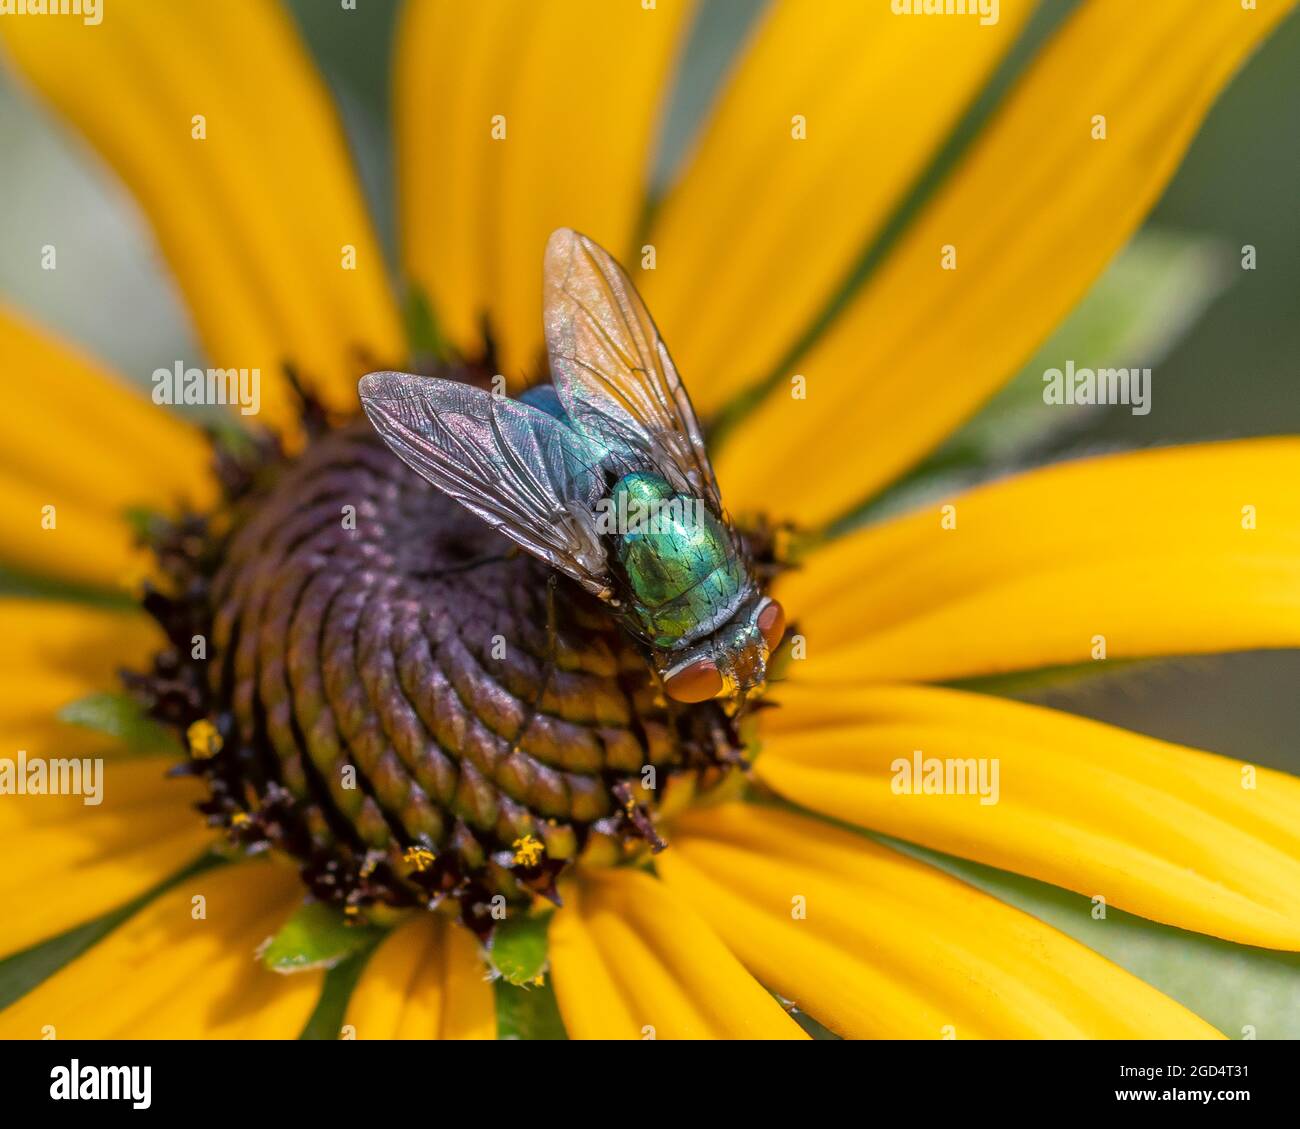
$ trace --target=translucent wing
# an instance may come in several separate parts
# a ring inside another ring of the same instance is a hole
[[[544,312],[546,339],[553,381],[559,396],[575,425],[633,466],[658,468],[676,487],[709,501],[721,512],[719,492],[694,409],[646,307],[631,282],[613,258],[588,238],[569,229],[558,229],[549,237],[544,264]]]
[[[590,441],[555,417],[530,406],[458,382],[394,372],[370,373],[360,381],[360,396],[366,415],[389,447],[420,475],[531,553],[569,575],[601,597],[610,594],[606,557],[595,532],[595,509],[605,490],[600,462],[603,452]]]

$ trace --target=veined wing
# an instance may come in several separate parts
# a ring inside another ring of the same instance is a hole
[[[378,372],[362,377],[359,390],[364,411],[387,445],[417,473],[534,555],[567,574],[598,595],[609,595],[609,577],[605,555],[595,531],[595,509],[605,490],[600,451],[588,438],[549,414],[525,404],[459,382],[395,372]]]
[[[544,321],[552,377],[559,396],[574,424],[633,467],[656,467],[676,488],[704,498],[721,513],[720,495],[694,409],[650,315],[629,278],[609,254],[585,236],[568,229],[558,229],[548,239],[544,267]]]

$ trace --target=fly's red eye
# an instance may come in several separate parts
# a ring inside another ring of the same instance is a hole
[[[775,651],[782,639],[785,629],[785,616],[782,606],[773,599],[763,609],[759,614],[756,621],[756,626],[764,638],[770,652]]]
[[[668,695],[678,701],[686,703],[696,703],[708,700],[718,695],[723,688],[723,679],[715,663],[709,659],[700,659],[685,666],[668,677],[665,682],[665,689]]]

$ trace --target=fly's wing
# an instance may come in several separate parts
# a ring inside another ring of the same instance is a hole
[[[586,437],[543,411],[462,383],[395,372],[378,372],[362,377],[359,389],[364,411],[384,441],[413,470],[528,551],[604,598],[610,593],[606,556],[595,532],[595,510],[605,490],[600,463],[603,452]]]
[[[556,390],[574,424],[611,451],[614,463],[626,469],[657,469],[678,489],[708,500],[716,512],[722,512],[719,492],[694,409],[650,315],[629,278],[609,254],[585,236],[568,229],[558,229],[548,239],[544,267],[544,320],[549,359]]]

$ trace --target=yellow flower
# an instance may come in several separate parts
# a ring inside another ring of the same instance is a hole
[[[1158,198],[1218,91],[1291,6],[1082,0],[864,281],[835,304],[842,282],[1022,31],[1032,4],[1002,0],[1000,21],[893,18],[887,4],[774,2],[755,28],[690,157],[643,229],[648,152],[689,23],[687,2],[532,4],[411,2],[397,31],[394,92],[402,275],[427,293],[448,342],[467,357],[482,355],[485,314],[502,374],[532,372],[542,339],[538,266],[550,230],[580,228],[629,264],[702,414],[713,418],[767,377],[766,389],[712,455],[733,512],[797,525],[815,546],[775,589],[808,646],[761,715],[751,791],[661,807],[665,849],[648,869],[584,862],[569,871],[549,931],[549,978],[571,1037],[802,1037],[773,992],[844,1037],[1215,1036],[1207,1022],[1078,942],[910,855],[830,823],[824,816],[1053,883],[1156,921],[1249,945],[1300,950],[1300,781],[1261,768],[1247,790],[1238,763],[1058,713],[934,683],[1087,661],[1100,632],[1113,659],[1300,645],[1300,440],[1228,442],[1088,459],[1010,478],[955,497],[957,531],[918,511],[822,541],[815,536],[912,466],[1004,382],[1075,304]],[[359,374],[406,357],[400,316],[327,93],[285,12],[263,0],[117,0],[99,27],[58,19],[7,19],[0,34],[17,71],[87,139],[141,203],[212,364],[261,369],[263,417],[305,447],[284,361],[308,376],[333,414],[353,414]],[[176,874],[214,844],[191,805],[211,799],[195,778],[165,780],[156,757],[109,760],[103,805],[68,796],[0,803],[6,858],[0,954],[13,954],[117,909],[116,928],[0,1012],[0,1035],[296,1037],[317,1004],[323,973],[271,974],[249,958],[303,898],[292,867],[253,860]],[[0,427],[0,552],[9,566],[107,590],[134,566],[127,507],[208,509],[221,497],[202,435],[16,312],[0,312],[0,363],[10,392]],[[126,606],[3,596],[6,745],[31,755],[102,755],[109,743],[56,720],[65,703],[113,686],[118,668],[145,669],[164,643],[152,622]],[[492,1038],[497,1024],[483,952],[472,933],[443,914],[414,912],[395,925],[370,956],[345,1012],[359,1037]],[[999,803],[959,794],[900,803],[894,764],[917,749],[1001,762]],[[551,838],[513,841],[521,862],[552,864]],[[230,816],[250,836],[276,815],[261,809]],[[1104,143],[1089,134],[1095,113],[1110,117]],[[796,373],[809,392],[796,402],[782,384]],[[1245,503],[1262,516],[1248,532],[1238,518]],[[753,802],[763,788],[789,804]]]

